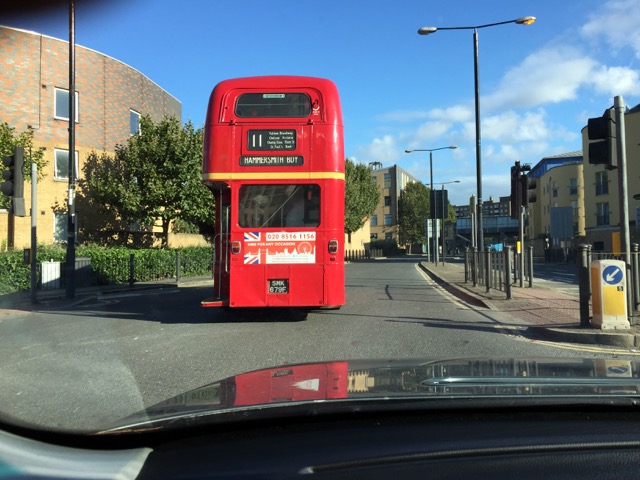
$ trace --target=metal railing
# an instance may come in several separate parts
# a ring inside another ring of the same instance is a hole
[[[511,246],[507,246],[501,251],[492,251],[488,247],[483,251],[478,251],[473,247],[465,249],[464,259],[465,271],[465,282],[472,282],[473,286],[485,286],[487,294],[493,289],[505,292],[507,300],[512,298],[511,288],[516,283],[521,287],[528,286],[533,287],[533,248],[529,247],[525,255],[514,253]]]
[[[360,249],[356,250],[345,250],[344,257],[345,261],[349,261],[368,260],[375,258],[379,258],[384,256],[382,249]]]

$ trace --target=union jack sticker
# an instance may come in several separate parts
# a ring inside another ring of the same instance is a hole
[[[248,253],[244,255],[244,264],[260,264],[260,254],[259,252],[257,253]]]
[[[261,241],[261,232],[244,232],[244,240],[246,241],[250,241],[254,242],[257,241]]]

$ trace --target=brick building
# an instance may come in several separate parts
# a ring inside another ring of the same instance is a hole
[[[68,186],[69,54],[69,42],[36,33],[0,26],[0,67],[3,73],[0,79],[0,122],[5,122],[19,132],[31,129],[34,133],[34,148],[44,147],[47,163],[43,178],[37,183],[37,210],[38,242],[47,244],[66,240],[66,207]],[[111,57],[87,48],[76,46],[76,165],[78,176],[82,176],[84,161],[92,151],[113,153],[116,144],[125,143],[130,136],[138,131],[140,115],[150,115],[155,122],[166,116],[181,117],[181,103],[137,70]],[[14,244],[16,248],[28,247],[30,240],[30,217],[16,218],[15,223]],[[76,208],[79,242],[95,220],[95,212],[87,211],[79,202]],[[9,212],[0,210],[0,241],[8,238]],[[27,214],[30,210],[30,183],[25,183],[25,199]],[[25,152],[25,162],[29,162],[29,152]]]

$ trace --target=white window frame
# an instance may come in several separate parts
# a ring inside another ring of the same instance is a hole
[[[67,93],[67,99],[66,101],[68,105],[68,96],[69,90],[67,89],[55,87],[54,90],[54,118],[56,119],[69,121],[69,117],[63,117],[57,115],[58,95],[57,96],[58,91],[65,92]],[[75,123],[79,123],[78,119],[79,117],[79,94],[76,90],[75,95]]]
[[[68,161],[68,150],[64,149],[54,148],[54,180],[59,181],[68,180],[68,174],[64,177],[58,176],[58,171],[57,167],[58,161],[58,154],[63,152],[67,154],[67,163]],[[76,149],[75,154],[75,179],[78,180],[79,166],[79,159],[78,152]]]
[[[135,110],[131,109],[130,110],[130,136],[132,136],[140,134],[140,124],[141,114]],[[136,115],[137,117],[137,125],[138,129],[136,132],[132,132],[131,127],[131,119],[132,115]]]

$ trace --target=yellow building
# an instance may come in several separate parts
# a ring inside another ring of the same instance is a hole
[[[394,241],[398,241],[399,226],[398,225],[398,202],[401,192],[409,182],[418,182],[417,179],[401,168],[395,165],[383,169],[381,164],[376,162],[370,165],[372,169],[372,176],[378,187],[378,189],[381,193],[380,200],[373,214],[370,219],[371,241],[379,240]]]
[[[593,165],[589,163],[588,152],[588,136],[586,126],[582,131],[583,150],[585,154],[584,169],[585,196],[586,200],[585,207],[586,243],[591,244],[595,250],[612,252],[614,245],[614,238],[619,236],[621,215],[620,211],[618,169],[607,170],[604,165]],[[632,243],[640,242],[639,230],[640,200],[636,198],[640,193],[640,104],[625,113],[625,129],[627,165],[628,207],[630,234]]]
[[[525,237],[534,245],[534,255],[542,255],[546,249],[570,248],[583,242],[585,234],[585,184],[583,174],[583,158],[581,150],[558,155],[545,157],[528,172],[528,176],[535,180],[536,186],[531,192],[535,191],[536,201],[529,205]]]

